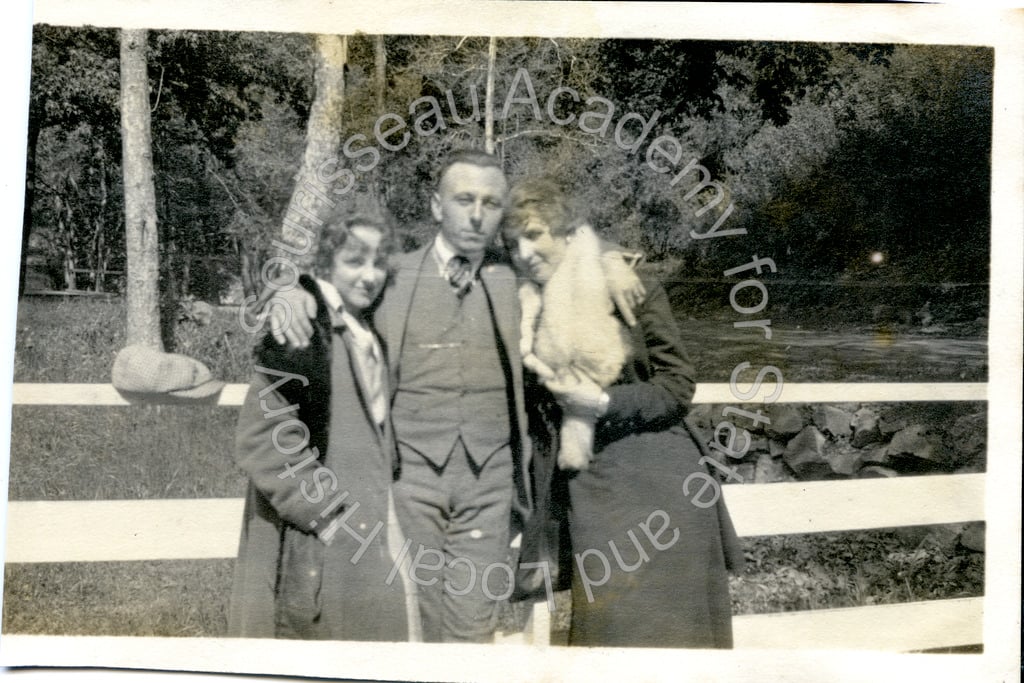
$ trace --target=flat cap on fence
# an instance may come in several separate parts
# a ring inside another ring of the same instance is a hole
[[[129,345],[119,351],[115,358],[112,370],[112,385],[126,397],[144,400],[152,400],[168,398],[186,401],[201,401],[218,395],[225,385],[223,381],[215,379],[207,366],[194,358],[180,354],[163,352],[143,345]]]

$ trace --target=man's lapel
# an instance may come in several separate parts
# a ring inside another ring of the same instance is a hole
[[[520,339],[520,314],[516,279],[512,270],[506,265],[485,262],[480,269],[480,279],[484,286],[489,299],[497,330],[503,345],[507,348],[514,380],[521,375],[521,361],[519,349]]]
[[[393,284],[387,289],[377,313],[378,330],[383,332],[388,362],[390,385],[393,390],[398,384],[399,361],[410,310],[420,273],[430,252],[432,241],[427,246],[398,258]]]
[[[517,281],[514,273],[508,265],[485,262],[480,271],[480,279],[488,298],[500,341],[506,351],[514,404],[516,422],[518,426],[517,442],[521,470],[524,482],[531,457],[531,446],[527,431],[525,416],[525,397],[523,371],[520,349],[520,323],[521,315]],[[529,488],[522,492],[524,503],[527,507],[531,506]]]

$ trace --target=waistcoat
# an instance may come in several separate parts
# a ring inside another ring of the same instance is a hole
[[[437,274],[429,261],[421,273],[411,305],[404,341],[399,359],[400,377],[393,404],[392,416],[399,442],[419,452],[439,467],[445,464],[456,442],[460,437],[471,459],[480,467],[496,450],[511,442],[508,384],[500,353],[490,305],[482,283],[477,281],[460,301],[448,282]]]

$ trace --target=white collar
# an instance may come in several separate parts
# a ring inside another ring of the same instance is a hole
[[[332,315],[345,309],[342,298],[335,286],[331,282],[319,278],[315,278],[316,282],[325,301]]]
[[[433,253],[438,267],[439,273],[443,278],[446,274],[447,265],[452,258],[457,255],[457,252],[440,231],[436,235],[433,245]],[[483,251],[479,254],[472,257],[468,256],[474,277],[475,277],[482,263],[484,256]]]
[[[350,329],[357,342],[367,343],[373,336],[366,323],[358,319],[345,309],[343,299],[334,285],[330,282],[316,277],[316,282],[328,307],[333,326],[343,325]]]

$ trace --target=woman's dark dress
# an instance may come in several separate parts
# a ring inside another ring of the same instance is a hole
[[[540,442],[535,453],[535,474],[541,487],[550,479],[550,488],[537,496],[540,518],[545,503],[553,516],[547,523],[546,550],[553,555],[558,536],[558,503],[567,482],[569,535],[572,549],[572,618],[568,644],[576,646],[724,648],[732,647],[731,616],[727,571],[739,569],[743,562],[737,538],[722,499],[706,507],[710,492],[696,495],[708,480],[702,477],[685,484],[688,475],[712,472],[699,462],[703,451],[683,420],[694,391],[693,371],[682,348],[665,290],[657,282],[644,282],[648,295],[637,313],[633,357],[616,383],[607,389],[611,399],[606,415],[597,424],[594,458],[588,470],[570,474],[554,471],[555,443],[551,438],[558,430],[532,430]],[[589,596],[581,574],[580,562],[591,583]],[[537,402],[536,422],[545,422],[541,403]]]

